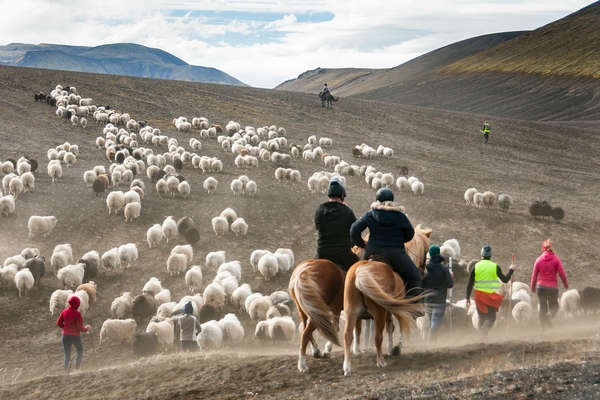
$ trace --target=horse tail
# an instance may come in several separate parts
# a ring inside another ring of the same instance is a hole
[[[331,342],[339,346],[340,344],[337,335],[337,330],[333,327],[332,318],[329,305],[324,300],[320,292],[320,288],[315,276],[310,270],[305,269],[298,274],[294,283],[293,282],[294,293],[298,302],[298,305],[302,310],[311,320],[324,337]]]
[[[373,276],[372,268],[365,268],[365,266],[361,266],[356,269],[355,282],[355,286],[360,292],[378,305],[396,316],[403,334],[407,336],[415,326],[412,313],[423,311],[423,306],[418,301],[425,297],[425,295],[418,296],[410,298],[394,296],[389,294],[384,290],[379,282]],[[396,281],[400,278],[393,276]]]

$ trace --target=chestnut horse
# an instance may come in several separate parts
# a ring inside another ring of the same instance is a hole
[[[291,276],[288,289],[291,297],[296,304],[301,321],[304,327],[301,337],[299,352],[298,368],[301,373],[309,371],[305,359],[307,344],[312,343],[314,354],[318,355],[318,349],[312,335],[315,328],[328,340],[324,352],[325,357],[331,350],[332,344],[340,345],[338,337],[339,319],[343,306],[344,284],[344,271],[331,261],[323,259],[304,260],[295,268]]]

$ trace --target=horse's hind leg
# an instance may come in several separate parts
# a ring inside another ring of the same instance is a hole
[[[360,348],[360,340],[362,329],[362,324],[363,320],[358,319],[360,320],[357,320],[356,325],[353,332],[353,343],[352,350],[353,354],[357,355],[361,353]]]
[[[386,323],[386,331],[388,335],[388,355],[391,355],[390,356],[394,355],[394,349],[395,349],[393,341],[394,324],[393,321],[392,314],[388,312],[387,314]]]
[[[377,354],[377,366],[380,368],[384,368],[386,365],[383,355],[382,350],[383,332],[386,325],[387,318],[389,313],[382,308],[378,307],[373,314],[375,321],[375,343]]]
[[[309,369],[306,363],[306,350],[309,340],[315,347],[314,340],[312,334],[315,329],[311,319],[308,319],[308,323],[305,324],[305,327],[302,333],[300,347],[299,351],[298,366],[298,370],[302,373],[308,372]]]
[[[354,329],[356,328],[357,322],[357,315],[354,311],[348,310],[345,308],[346,322],[344,334],[344,356],[343,369],[345,377],[351,375],[351,348],[353,340]],[[346,305],[347,300],[346,298],[345,305]]]

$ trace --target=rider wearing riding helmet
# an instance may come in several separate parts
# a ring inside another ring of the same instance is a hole
[[[358,261],[358,257],[351,251],[351,244],[349,232],[351,226],[356,220],[354,213],[344,202],[346,195],[345,189],[341,181],[338,177],[334,177],[330,182],[328,190],[328,201],[321,204],[316,211],[314,220],[318,235],[317,259],[326,259],[332,261],[346,272],[354,263]]]
[[[350,234],[353,244],[364,249],[362,253],[362,259],[365,260],[374,255],[384,258],[393,270],[400,275],[405,283],[407,295],[414,296],[419,294],[421,285],[421,272],[406,253],[404,244],[412,239],[415,232],[403,209],[393,203],[394,197],[393,193],[388,187],[377,190],[376,201],[371,206],[371,210],[367,211],[361,218],[352,224]],[[369,228],[369,241],[365,243],[361,235],[365,228]]]
[[[321,92],[321,95],[323,95],[329,92],[330,92],[329,87],[328,89],[327,83],[324,83],[324,86]]]

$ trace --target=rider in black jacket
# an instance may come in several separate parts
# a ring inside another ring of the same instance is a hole
[[[371,256],[376,255],[384,258],[394,271],[400,275],[405,283],[407,295],[415,295],[419,293],[421,284],[421,276],[420,272],[411,259],[406,253],[404,243],[410,241],[414,235],[414,229],[402,209],[393,204],[393,192],[387,188],[381,188],[376,195],[376,202],[371,205],[371,209],[358,220],[351,225],[350,234],[353,244],[364,249],[362,259],[367,259]],[[367,228],[369,229],[369,241],[365,244],[360,234]]]
[[[318,236],[317,259],[327,259],[337,264],[341,268],[346,271],[356,262],[358,261],[358,257],[351,251],[351,244],[349,232],[350,227],[356,218],[353,212],[344,202],[346,194],[344,186],[338,178],[333,178],[330,183],[328,191],[329,201],[321,204],[316,211],[315,216],[315,226],[318,232]]]

